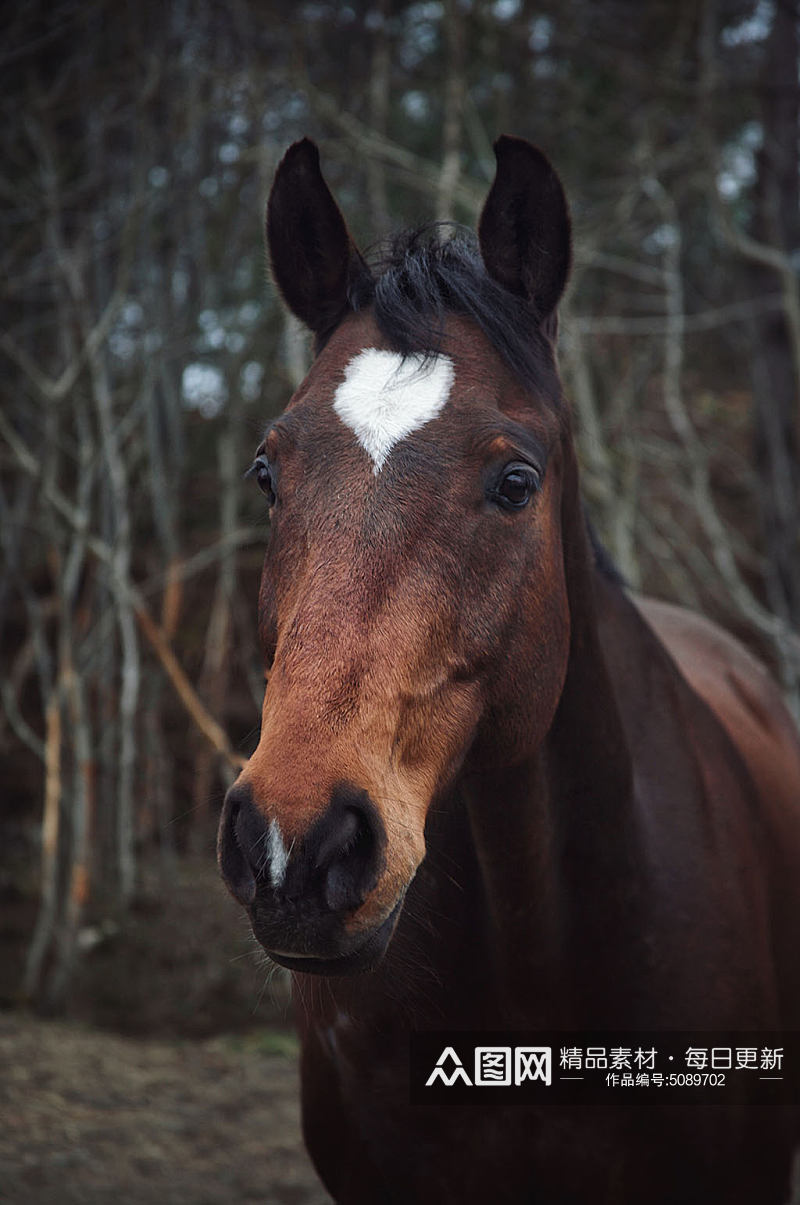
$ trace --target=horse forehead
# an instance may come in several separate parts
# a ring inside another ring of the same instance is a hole
[[[354,354],[345,365],[343,378],[334,391],[333,410],[344,425],[354,433],[359,443],[371,458],[375,475],[380,472],[395,445],[438,416],[449,402],[455,377],[453,360],[445,354],[403,354],[383,348],[367,347]]]

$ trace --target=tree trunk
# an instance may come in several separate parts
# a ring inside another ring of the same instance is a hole
[[[756,323],[753,361],[755,452],[767,562],[768,601],[772,610],[796,628],[800,625],[800,449],[798,412],[800,348],[796,347],[796,333],[784,310],[762,316]],[[800,247],[798,120],[800,116],[798,89],[798,10],[794,0],[776,5],[773,24],[766,48],[761,89],[763,136],[750,234],[759,244],[772,247],[790,260]],[[753,296],[775,291],[776,270],[761,263],[750,263]]]

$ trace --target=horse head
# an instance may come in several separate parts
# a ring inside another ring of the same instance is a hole
[[[306,139],[290,148],[277,171],[268,206],[267,239],[274,277],[287,305],[314,333],[316,354],[311,370],[257,449],[252,472],[269,503],[271,520],[259,598],[260,637],[268,675],[258,747],[226,797],[219,833],[220,871],[233,894],[247,907],[256,937],[275,960],[295,971],[342,974],[375,966],[390,941],[408,887],[425,855],[426,817],[456,776],[479,756],[482,768],[514,764],[539,747],[558,707],[569,655],[570,623],[562,537],[564,484],[575,472],[555,357],[556,307],[569,274],[570,221],[560,180],[543,154],[522,140],[503,138],[496,145],[497,173],[480,218],[477,241],[459,236],[443,241],[436,231],[405,237],[376,269],[360,255],[321,173],[317,148]]]

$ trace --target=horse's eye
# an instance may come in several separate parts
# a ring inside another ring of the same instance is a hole
[[[494,493],[495,498],[505,509],[520,509],[527,505],[531,496],[539,488],[539,475],[532,467],[521,465],[512,465],[506,469]]]
[[[255,460],[248,474],[255,477],[259,487],[268,500],[271,507],[275,502],[275,497],[272,473],[268,462],[263,455],[259,455]]]

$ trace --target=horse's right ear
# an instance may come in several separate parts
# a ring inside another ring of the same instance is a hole
[[[368,276],[368,270],[349,234],[343,217],[321,173],[318,148],[310,139],[302,139],[289,148],[278,167],[267,206],[266,227],[267,246],[274,278],[286,303],[296,316],[318,336],[324,338],[339,322],[348,308],[350,289],[356,278]]]

